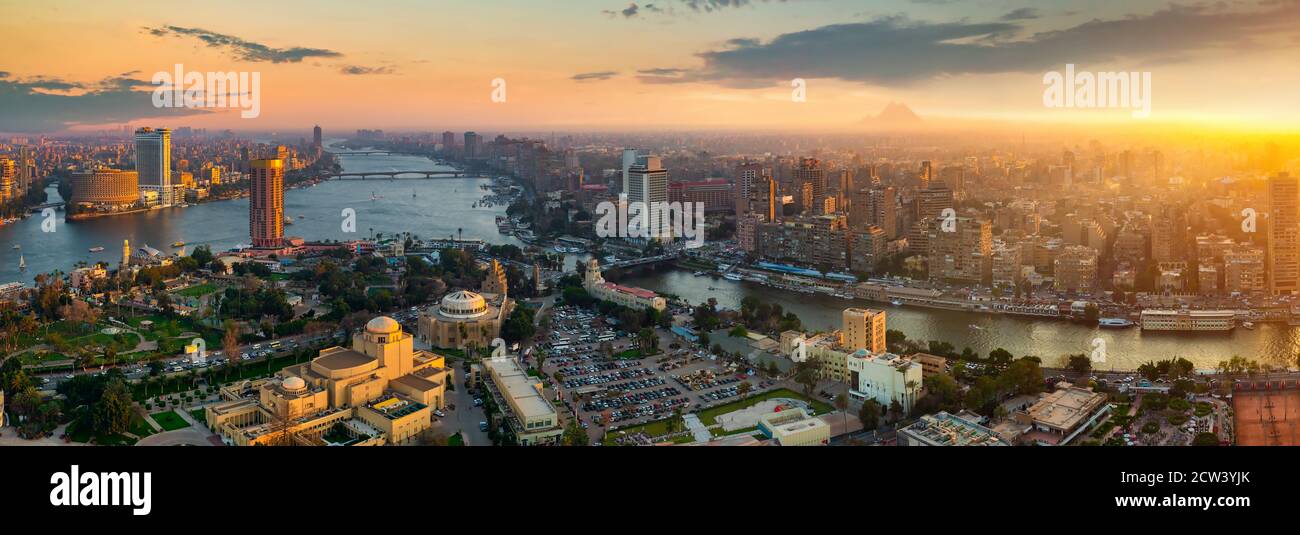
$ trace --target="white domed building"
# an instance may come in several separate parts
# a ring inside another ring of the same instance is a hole
[[[418,322],[418,337],[433,347],[463,349],[472,345],[478,348],[489,347],[493,339],[499,337],[502,324],[512,311],[514,304],[505,294],[477,293],[466,289],[445,294],[439,304],[421,312]]]

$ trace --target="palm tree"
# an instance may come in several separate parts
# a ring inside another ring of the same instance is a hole
[[[842,392],[834,398],[834,406],[842,413],[843,429],[847,434],[847,409],[849,405],[849,399],[846,393]]]

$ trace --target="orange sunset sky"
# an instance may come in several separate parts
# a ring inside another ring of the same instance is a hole
[[[1295,131],[1300,123],[1300,1],[1277,0],[1211,3],[934,0],[858,1],[662,0],[635,3],[603,0],[535,1],[405,1],[369,2],[293,1],[204,3],[83,1],[7,2],[0,30],[7,38],[0,65],[0,132],[54,132],[157,122],[198,127],[267,130],[321,123],[336,129],[440,130],[445,128],[638,129],[853,129],[892,101],[904,102],[927,120],[1139,124],[1128,112],[1044,108],[1042,75],[1070,63],[1089,71],[1151,71],[1153,110],[1145,124],[1187,124],[1253,131]],[[151,108],[149,78],[180,63],[192,71],[260,71],[261,116],[242,120],[236,111],[194,113],[182,118]],[[507,80],[507,103],[490,102],[491,79]],[[791,102],[790,79],[807,79],[807,102]]]

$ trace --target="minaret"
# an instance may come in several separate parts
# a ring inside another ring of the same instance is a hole
[[[120,267],[124,269],[129,266],[130,262],[130,253],[129,240],[124,239],[122,253],[121,262]]]

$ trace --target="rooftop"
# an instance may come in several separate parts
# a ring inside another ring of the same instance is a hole
[[[535,387],[536,381],[528,376],[516,360],[511,358],[483,360],[483,363],[492,376],[496,385],[501,392],[514,400],[514,408],[523,413],[516,416],[523,420],[546,416],[556,413],[553,405],[544,398]]]
[[[315,363],[329,370],[342,370],[361,366],[374,360],[373,358],[364,354],[348,349],[340,349],[333,351],[329,349],[324,350],[318,358],[313,361]]]

